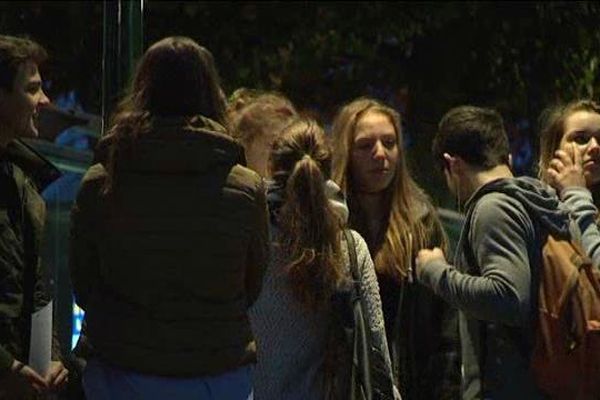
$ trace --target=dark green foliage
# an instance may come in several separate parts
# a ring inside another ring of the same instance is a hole
[[[178,34],[190,36],[213,51],[227,95],[240,86],[281,90],[301,108],[310,110],[327,124],[339,105],[359,95],[369,94],[389,102],[403,113],[410,138],[411,154],[420,154],[416,177],[425,185],[439,187],[441,182],[428,166],[431,139],[440,116],[454,105],[469,103],[497,108],[505,118],[509,127],[525,119],[531,127],[520,132],[537,148],[536,121],[541,110],[555,100],[597,96],[600,89],[600,4],[595,2],[202,2],[147,1],[145,5],[144,25],[147,45],[165,36]],[[51,94],[76,87],[88,111],[100,112],[102,37],[102,2],[0,2],[0,31],[6,33],[27,33],[47,47],[51,55],[47,76],[52,80]]]

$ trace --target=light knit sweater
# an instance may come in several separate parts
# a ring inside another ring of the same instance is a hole
[[[325,311],[309,312],[297,301],[291,292],[284,271],[285,266],[288,261],[280,248],[273,246],[271,252],[271,259],[264,277],[263,286],[260,296],[250,311],[251,324],[257,345],[257,363],[253,373],[255,400],[319,400],[324,398],[323,375],[323,366],[326,350],[327,332],[332,316]],[[376,345],[386,357],[386,364],[390,365],[378,284],[373,265],[366,243],[357,232],[352,231],[355,242],[361,289],[364,296],[368,323]],[[341,244],[348,275],[350,275],[346,241],[344,239]],[[271,226],[271,232],[277,237],[277,227]],[[349,366],[339,366],[344,369]]]

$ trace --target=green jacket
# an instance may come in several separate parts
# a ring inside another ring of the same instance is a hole
[[[44,201],[38,193],[38,188],[43,188],[60,176],[59,171],[40,155],[21,141],[13,141],[5,148],[0,150],[0,375],[6,373],[16,358],[23,362],[28,363],[30,334],[31,314],[48,303],[49,298],[44,286],[40,258],[40,248],[46,213]],[[53,347],[53,358],[60,356],[56,340]]]
[[[224,127],[200,117],[190,121],[182,118],[153,120],[151,131],[138,139],[132,151],[118,161],[116,182],[108,195],[103,195],[103,187],[108,175],[103,163],[92,166],[84,177],[72,214],[71,251],[71,274],[77,303],[86,311],[87,337],[96,354],[113,365],[147,374],[182,377],[218,374],[255,361],[255,346],[246,311],[258,296],[268,256],[268,225],[264,183],[257,174],[237,163],[243,160],[242,148],[224,133]]]

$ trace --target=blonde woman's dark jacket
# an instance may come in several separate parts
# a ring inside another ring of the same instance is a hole
[[[400,283],[385,275],[377,273],[386,325],[386,331],[395,379],[404,399],[443,400],[452,400],[460,397],[460,350],[457,313],[452,307],[428,288],[415,281],[411,282],[404,280]],[[443,227],[432,205],[424,201],[419,209],[419,216],[426,227],[427,235],[427,248],[442,245],[444,236]],[[417,249],[413,249],[414,253],[411,262],[415,258]]]
[[[87,336],[96,356],[113,365],[147,374],[179,377],[212,375],[235,369],[255,360],[255,345],[246,310],[257,299],[268,256],[268,223],[264,183],[257,174],[237,163],[244,158],[242,149],[217,123],[201,117],[191,118],[154,119],[151,132],[140,136],[130,151],[118,161],[114,185],[108,194],[102,194],[108,173],[102,163],[93,165],[84,177],[72,214],[71,249],[70,266],[76,300],[86,312]]]

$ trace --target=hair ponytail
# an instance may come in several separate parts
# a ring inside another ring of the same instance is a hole
[[[286,271],[292,291],[300,302],[310,308],[315,308],[329,301],[330,295],[345,277],[340,252],[340,223],[326,196],[325,189],[325,181],[329,179],[331,158],[331,154],[324,140],[324,132],[313,120],[298,120],[290,125],[274,143],[271,155],[271,160],[275,181],[279,180],[285,188],[285,200],[279,214],[279,223],[281,230],[280,241],[284,250],[289,256]]]

